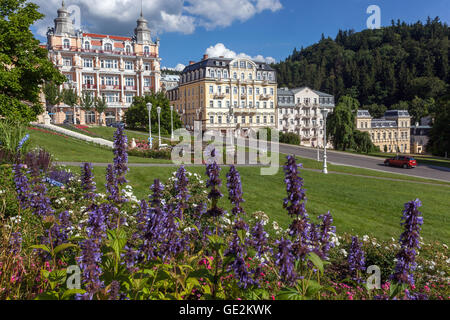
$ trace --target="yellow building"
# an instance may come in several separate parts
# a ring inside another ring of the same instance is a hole
[[[411,118],[407,110],[392,110],[386,111],[383,118],[377,119],[373,119],[367,110],[358,110],[356,120],[357,130],[369,132],[372,142],[379,147],[382,152],[391,152],[410,153],[410,128]]]
[[[202,130],[217,130],[223,132],[232,129],[238,130],[244,134],[251,128],[255,130],[266,127],[276,128],[277,121],[276,117],[277,85],[276,71],[265,63],[251,60],[244,58],[229,59],[221,57],[217,58],[209,58],[206,54],[200,62],[191,62],[183,71],[180,78],[179,86],[168,91],[167,95],[180,115],[185,127],[189,130],[193,130],[195,121],[203,121]]]

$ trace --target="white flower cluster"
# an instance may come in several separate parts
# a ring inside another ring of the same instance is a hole
[[[122,190],[122,192],[126,198],[133,202],[138,203],[139,201],[135,195],[134,195],[132,186],[130,185],[126,185]]]

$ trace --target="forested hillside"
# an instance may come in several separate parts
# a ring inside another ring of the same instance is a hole
[[[426,23],[419,22],[410,25],[399,21],[388,27],[376,30],[365,30],[361,32],[347,31],[339,31],[335,39],[323,37],[318,43],[300,50],[295,49],[287,59],[274,66],[278,72],[279,87],[283,86],[294,87],[306,85],[318,90],[334,94],[338,100],[342,95],[348,95],[358,99],[362,106],[367,107],[376,116],[381,115],[386,108],[410,109],[415,119],[434,112],[436,100],[446,93],[450,81],[449,54],[449,40],[450,28],[438,18],[428,19]]]

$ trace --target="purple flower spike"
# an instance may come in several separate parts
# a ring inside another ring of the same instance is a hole
[[[229,198],[231,202],[234,206],[231,211],[235,216],[237,216],[242,213],[245,213],[243,209],[240,204],[246,201],[241,197],[243,196],[241,180],[240,174],[237,170],[233,164],[227,174],[227,186],[229,193]]]
[[[422,213],[417,209],[422,206],[421,201],[417,199],[405,204],[405,208],[403,212],[402,221],[401,225],[404,227],[404,231],[400,237],[400,242],[401,248],[396,257],[397,261],[394,277],[399,283],[414,285],[414,279],[413,272],[416,268],[417,264],[415,260],[417,254],[417,250],[420,249],[420,236],[421,226],[423,223]]]
[[[95,192],[96,190],[96,184],[94,181],[94,177],[92,171],[93,168],[91,163],[84,163],[82,166],[81,181],[81,185],[84,191],[85,191],[84,198],[92,200],[93,199],[97,196]]]
[[[357,276],[359,270],[360,271],[364,271],[365,269],[365,257],[364,252],[362,248],[362,243],[359,242],[358,237],[354,236],[353,235],[351,246],[349,251],[348,258],[349,269],[354,275],[353,279],[356,281],[361,281],[360,277]]]

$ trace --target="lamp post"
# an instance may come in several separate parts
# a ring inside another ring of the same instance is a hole
[[[321,111],[322,114],[324,119],[324,146],[323,165],[323,173],[326,174],[328,173],[327,166],[327,155],[326,151],[327,147],[326,126],[326,121],[328,113],[328,110],[324,108],[322,108]]]
[[[157,108],[158,120],[158,138],[159,148],[161,145],[161,140],[160,125],[160,121],[161,107],[158,106]]]
[[[319,163],[320,159],[320,153],[319,138],[319,133],[317,136],[317,160]]]
[[[148,117],[149,115],[149,146],[151,150],[152,148],[152,142],[151,125],[151,115],[152,103],[147,103],[146,105],[149,113]]]
[[[171,104],[170,108],[171,114],[171,140],[174,140],[173,123],[173,108],[174,108]]]

